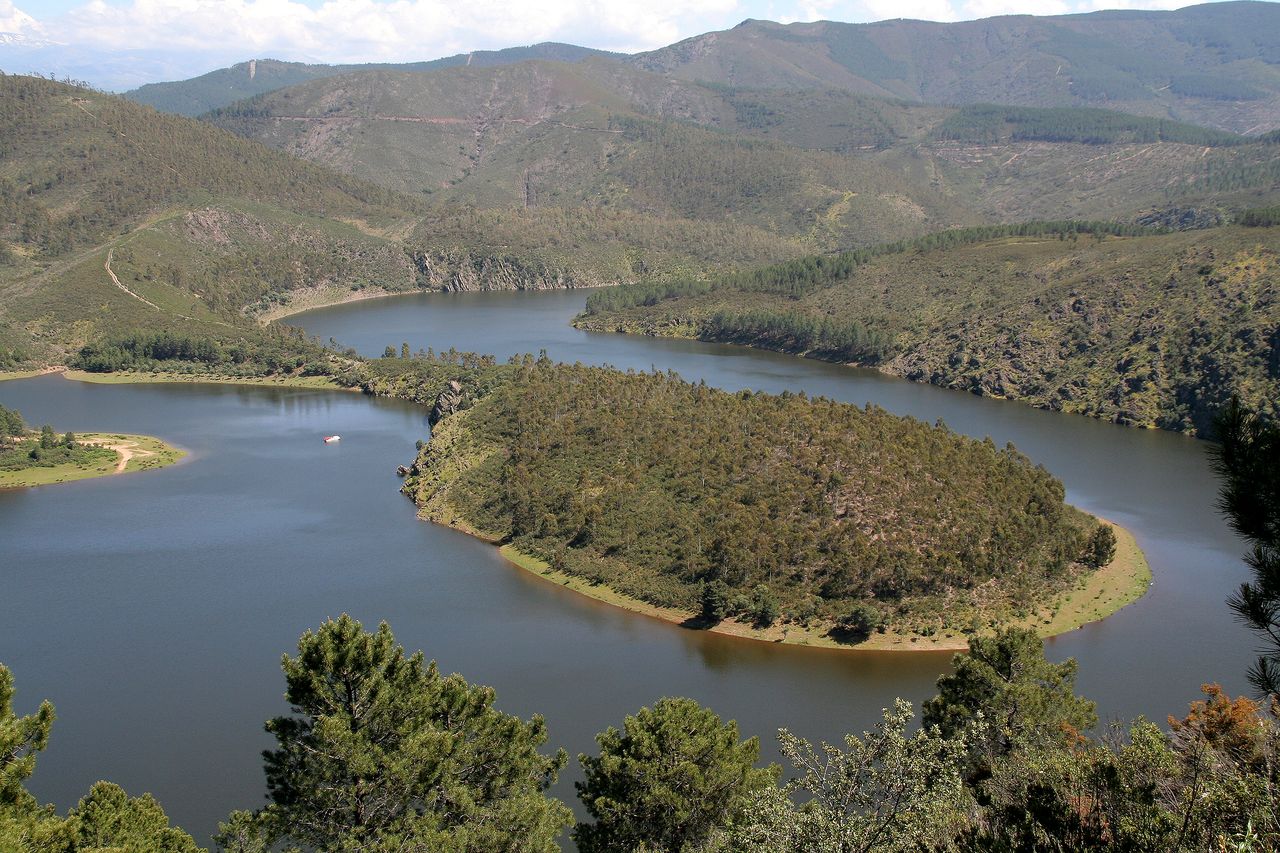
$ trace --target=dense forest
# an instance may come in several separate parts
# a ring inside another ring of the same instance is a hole
[[[859,252],[800,259],[742,275],[658,285],[632,285],[592,294],[576,323],[582,328],[700,337],[873,366],[900,376],[979,394],[1019,399],[1041,407],[1099,417],[1121,423],[1192,432],[1206,432],[1213,413],[1235,395],[1270,418],[1280,417],[1280,356],[1277,249],[1280,244],[1269,209],[1243,211],[1239,226],[1168,234],[1066,223],[966,230]]]
[[[558,569],[654,605],[698,612],[710,596],[723,595],[724,602],[703,615],[769,626],[776,622],[827,631],[840,622],[852,634],[889,626],[902,633],[955,635],[998,622],[1027,618],[1088,572],[1098,523],[1064,504],[1062,484],[1014,450],[960,437],[944,427],[801,395],[730,394],[667,375],[559,365],[526,357],[504,365],[447,355],[377,366],[366,390],[427,401],[449,399],[404,486],[429,515],[502,539]]]
[[[870,731],[848,735],[842,744],[815,744],[783,728],[777,735],[787,766],[760,766],[760,741],[691,699],[662,698],[597,735],[597,753],[578,755],[584,778],[574,786],[588,819],[581,821],[546,791],[569,760],[563,750],[546,756],[547,724],[537,715],[526,721],[498,710],[494,691],[441,672],[419,652],[406,654],[385,623],[370,633],[346,614],[302,635],[296,655],[283,656],[288,713],[266,721],[275,746],[263,754],[268,804],[230,813],[213,840],[227,853],[260,853],[281,848],[384,853],[407,850],[553,853],[566,827],[581,853],[809,853],[816,850],[903,853],[916,850],[997,851],[1272,851],[1280,844],[1280,727],[1276,711],[1208,684],[1184,717],[1170,717],[1166,729],[1142,719],[1100,728],[1093,702],[1075,694],[1076,662],[1050,663],[1033,632],[1012,630],[973,639],[923,707],[922,727],[913,730],[915,708],[899,699]],[[14,712],[15,675],[0,664],[0,846],[7,850],[83,853],[118,849],[138,853],[198,853],[197,841],[172,823],[150,793],[131,798],[118,784],[99,782],[63,817],[25,788],[54,733],[55,708],[46,700],[29,716]]]

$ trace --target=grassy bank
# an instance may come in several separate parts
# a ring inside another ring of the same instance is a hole
[[[59,372],[63,368],[55,367],[47,367],[38,369],[15,371],[0,371],[0,382],[12,380],[17,380],[35,377],[53,372]]]
[[[321,388],[335,390],[351,390],[324,376],[294,376],[232,377],[213,374],[199,374],[155,372],[122,371],[106,373],[96,373],[79,370],[67,370],[62,373],[67,379],[98,384],[181,383],[208,383],[273,387]]]
[[[312,310],[365,300],[429,292],[425,290],[392,291],[377,287],[366,287],[354,291],[347,287],[336,285],[327,285],[309,288],[301,288],[289,291],[287,304],[277,305],[256,315],[259,322],[266,323]]]
[[[97,446],[115,451],[115,458],[91,464],[73,463],[45,467],[37,466],[17,471],[0,471],[0,488],[23,488],[162,468],[176,463],[187,455],[185,451],[152,436],[114,433],[78,433],[77,440],[80,444]]]

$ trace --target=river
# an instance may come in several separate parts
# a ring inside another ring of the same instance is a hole
[[[261,723],[286,711],[279,660],[303,630],[345,611],[371,626],[386,619],[401,642],[472,680],[496,687],[499,708],[524,716],[545,714],[553,746],[590,752],[594,734],[665,694],[692,696],[763,740],[769,758],[778,726],[828,741],[871,726],[893,698],[926,699],[950,655],[821,651],[760,643],[689,631],[588,600],[508,566],[490,545],[418,520],[394,473],[428,432],[423,409],[342,392],[205,385],[91,385],[53,376],[0,383],[0,403],[59,429],[152,433],[191,451],[188,461],[161,471],[0,494],[0,660],[15,670],[20,714],[49,697],[59,712],[52,739],[29,787],[64,810],[101,777],[157,796],[175,821],[205,840],[230,809],[259,807],[265,794],[259,752],[272,744]],[[1079,691],[1096,700],[1103,720],[1180,713],[1206,680],[1242,692],[1254,639],[1234,624],[1222,600],[1248,575],[1239,558],[1244,548],[1213,509],[1216,487],[1201,442],[1165,433],[1130,429],[884,377],[879,374],[733,346],[578,332],[568,322],[584,301],[580,292],[411,295],[320,309],[288,319],[309,333],[378,356],[387,345],[511,354],[546,349],[554,360],[665,370],[728,389],[795,390],[884,408],[1015,446],[1065,481],[1069,501],[1132,529],[1151,561],[1156,581],[1146,598],[1106,620],[1048,642],[1049,656],[1080,660]],[[571,802],[574,761],[555,792]],[[337,446],[319,441],[330,432],[344,436]]]

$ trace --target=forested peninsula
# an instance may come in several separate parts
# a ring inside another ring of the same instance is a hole
[[[1062,610],[1081,610],[1072,594],[1088,589],[1089,620],[1140,597],[1148,577],[1145,562],[1126,534],[1122,567],[1096,584],[1098,570],[1113,563],[1118,543],[1113,528],[1065,504],[1062,483],[1013,449],[959,436],[946,427],[801,394],[729,393],[667,375],[558,364],[528,356],[499,365],[492,358],[451,354],[370,362],[365,391],[432,404],[433,433],[408,471],[404,488],[426,517],[506,545],[520,563],[590,595],[697,627],[797,643],[931,648],[962,645],[967,635],[998,625],[1021,624],[1052,632],[1074,627],[1056,619]]]

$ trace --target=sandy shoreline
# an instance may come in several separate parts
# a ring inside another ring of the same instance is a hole
[[[943,652],[968,649],[968,635],[957,630],[938,636],[924,636],[891,632],[877,633],[858,644],[840,643],[826,634],[831,625],[819,625],[808,628],[791,624],[761,629],[730,619],[708,628],[697,625],[696,612],[656,606],[569,574],[555,570],[545,561],[498,542],[499,538],[472,528],[457,515],[435,518],[421,512],[423,520],[447,526],[499,547],[501,555],[513,566],[533,576],[602,603],[663,621],[672,625],[747,640],[844,651]],[[1107,617],[1141,598],[1151,584],[1151,572],[1146,559],[1130,531],[1105,519],[1098,519],[1114,528],[1117,536],[1116,556],[1110,565],[1089,574],[1077,587],[1025,619],[1009,626],[1032,628],[1044,638],[1066,633]]]

